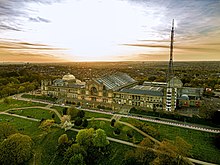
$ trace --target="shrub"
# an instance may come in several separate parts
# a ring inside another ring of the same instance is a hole
[[[84,119],[82,125],[85,129],[88,125],[88,123],[87,119]]]
[[[119,135],[121,131],[120,130],[119,128],[116,128],[114,131],[115,134]]]
[[[116,121],[117,120],[113,119],[111,121],[111,126],[114,127]]]
[[[79,117],[78,116],[75,120],[74,124],[77,126],[80,126],[82,123],[82,119]]]

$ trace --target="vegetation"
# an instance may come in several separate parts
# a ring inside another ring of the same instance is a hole
[[[40,96],[42,95],[37,95],[23,94],[22,97],[24,98],[28,98],[36,100],[44,100],[48,101],[53,102],[57,100],[58,99],[47,96],[44,95]]]
[[[142,124],[146,123],[147,125],[152,126],[160,133],[160,136],[156,138],[161,141],[165,139],[169,140],[174,141],[177,136],[181,137],[185,141],[193,147],[190,151],[190,155],[194,158],[205,161],[212,162],[220,163],[219,159],[218,158],[220,155],[220,150],[215,147],[213,143],[214,137],[217,135],[213,133],[203,132],[195,130],[188,129],[177,127],[155,123],[140,121],[133,119],[125,118],[120,119],[129,123],[133,125],[138,122],[142,123]]]
[[[79,114],[73,119],[82,119],[82,122],[87,121],[84,127],[92,129],[93,127],[93,135],[84,133],[89,143],[89,145],[78,143],[76,133],[69,130],[65,132],[59,128],[54,127],[53,122],[49,122],[52,118],[52,113],[40,123],[38,122],[0,114],[1,122],[7,122],[15,127],[19,133],[29,135],[33,141],[32,151],[35,156],[35,160],[37,164],[68,164],[75,162],[89,164],[120,164],[125,163],[129,164],[129,161],[138,160],[136,163],[151,162],[157,163],[169,161],[172,157],[172,161],[185,161],[179,156],[177,160],[173,160],[173,158],[179,155],[188,155],[201,160],[205,160],[218,163],[219,150],[215,149],[213,146],[214,134],[174,127],[147,122],[143,122],[126,118],[121,118],[122,121],[126,121],[146,132],[160,141],[164,141],[162,146],[156,146],[155,144],[148,146],[148,142],[143,143],[143,136],[138,133],[134,130],[117,122],[114,123],[114,127],[111,127],[111,121],[100,121],[93,119],[88,122],[88,118],[94,117],[105,114],[101,114],[88,112],[90,117],[87,116],[87,111],[85,111],[85,117],[80,118]],[[137,151],[127,146],[111,142],[110,143],[105,139],[106,135],[111,137],[136,143],[142,141],[140,145],[147,147],[146,151],[139,150]],[[45,124],[50,129],[40,129],[42,125],[48,120],[49,126]],[[74,149],[75,154],[70,155],[65,158],[65,154],[68,150],[72,152]],[[117,129],[121,132],[119,135],[115,136],[113,131]],[[34,113],[36,109],[30,109],[29,114]],[[45,114],[41,112],[42,108],[39,112],[39,118]],[[156,153],[149,148],[159,151],[163,153]],[[17,106],[20,107],[21,104],[16,99]],[[31,162],[34,160],[29,158],[28,161]],[[174,152],[169,152],[171,147]],[[63,113],[63,107],[59,109]],[[9,137],[15,133],[10,134],[6,137]],[[69,149],[73,145],[73,150]],[[1,103],[7,106],[7,103]],[[13,108],[17,107],[13,104]],[[176,147],[178,146],[183,146],[180,148]],[[191,145],[193,149],[189,149]],[[45,113],[50,112],[45,110]],[[80,128],[83,128],[82,123]],[[179,136],[182,138],[175,138]],[[38,118],[36,115],[34,118]],[[126,152],[126,158],[124,156]]]
[[[41,119],[39,120],[44,119],[54,119],[56,123],[60,123],[60,121],[57,115],[54,115],[56,114],[52,111],[39,108],[30,108],[26,109],[13,110],[7,111],[10,113],[17,114],[22,116],[26,116],[30,118]]]
[[[10,70],[1,70],[0,73],[0,98],[5,97],[19,93],[27,92],[32,91],[36,89],[40,86],[40,81],[46,77],[38,73],[35,73],[29,70],[24,68],[20,70],[12,69],[10,67]]]
[[[46,106],[46,104],[31,102],[24,101],[12,99],[9,98],[10,102],[10,104],[9,104],[2,102],[1,101],[0,108],[0,112],[3,111],[10,109],[23,107],[38,106]]]
[[[0,147],[0,160],[1,164],[5,165],[12,164],[20,164],[30,159],[32,155],[31,153],[32,147],[32,139],[27,135],[23,135],[19,133],[18,133],[10,135],[6,140],[5,140],[1,142]]]
[[[14,127],[10,124],[5,122],[1,122],[3,123],[0,123],[0,141],[1,141],[8,138],[8,136],[9,136],[18,132],[15,128],[16,127]]]

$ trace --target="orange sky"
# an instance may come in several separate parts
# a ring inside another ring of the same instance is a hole
[[[6,1],[0,1],[0,30],[1,34],[0,43],[0,61],[5,62],[47,62],[80,61],[164,61],[169,59],[170,32],[172,19],[175,19],[175,28],[174,61],[220,61],[220,9],[220,1],[216,0],[191,1],[185,0],[169,0],[165,1],[157,0],[89,0],[67,0],[63,1],[51,0],[32,0],[28,1],[22,0],[18,2],[11,0]]]

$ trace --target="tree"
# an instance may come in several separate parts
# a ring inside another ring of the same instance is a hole
[[[68,108],[67,111],[67,115],[70,115],[72,120],[77,117],[77,115],[79,111],[78,109],[77,109],[73,106],[72,106]]]
[[[88,120],[86,119],[84,119],[82,125],[85,129],[88,125]]]
[[[13,134],[17,133],[17,131],[13,126],[8,123],[0,123],[0,140],[5,139],[9,136]]]
[[[52,125],[53,125],[55,121],[52,119],[48,119],[43,121],[42,122],[40,126],[40,128],[48,132],[48,130],[49,132]]]
[[[70,122],[71,116],[69,115],[63,115],[61,118],[61,123],[64,124],[66,122]]]
[[[99,130],[96,130],[96,133],[93,139],[93,142],[94,146],[99,147],[104,147],[108,145],[109,144],[109,140],[108,142],[107,137],[105,131],[101,129],[97,129]]]
[[[67,134],[62,134],[58,139],[58,145],[62,145],[63,144],[68,143],[68,138]]]
[[[113,119],[111,121],[111,126],[114,127],[116,121],[117,120]]]
[[[82,155],[83,154],[75,154],[75,155],[71,157],[68,163],[68,165],[85,165],[84,159]]]
[[[214,141],[214,143],[216,147],[220,149],[220,133],[219,133],[215,136]]]
[[[74,124],[77,126],[80,126],[82,123],[82,119],[79,117],[78,116],[75,120]]]
[[[83,110],[79,110],[77,114],[78,117],[83,118],[85,116],[85,112]]]
[[[31,138],[27,135],[23,135],[19,133],[17,133],[10,136],[5,140],[1,143],[0,148],[0,161],[3,165],[14,164],[20,164],[30,159],[32,154],[31,153],[33,143]]]
[[[69,110],[65,107],[63,110],[63,115],[67,115],[67,110]]]
[[[178,154],[178,148],[169,141],[162,141],[162,143],[156,147],[157,153],[156,151],[157,157],[158,158],[154,159],[153,164],[162,165],[170,164],[171,165],[177,165],[175,164],[184,165],[191,165],[192,163],[187,159],[182,156],[183,155]]]
[[[188,156],[189,154],[189,152],[192,147],[192,146],[185,141],[181,137],[177,136],[175,140],[175,145],[177,148],[177,153],[183,156]]]
[[[67,164],[69,162],[70,158],[77,154],[80,154],[85,157],[87,154],[83,147],[78,144],[72,144],[71,147],[70,146],[64,154],[64,157],[63,164]]]
[[[11,99],[7,98],[6,97],[3,101],[3,103],[8,104],[11,102]]]
[[[87,147],[92,146],[93,143],[94,129],[92,128],[88,129],[83,129],[79,131],[76,137],[76,142],[80,145],[86,147],[84,148],[89,148]]]
[[[116,128],[114,131],[115,134],[119,135],[121,131],[120,130],[119,128]]]

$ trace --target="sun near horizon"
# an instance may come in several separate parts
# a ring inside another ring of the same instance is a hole
[[[186,0],[180,1],[170,0],[162,2],[157,0],[155,1],[111,0],[107,1],[101,0],[93,0],[89,1],[83,0],[67,0],[65,1],[52,1],[48,2],[38,1],[13,2],[9,3],[2,1],[0,5],[8,8],[7,12],[4,8],[0,17],[0,29],[1,33],[0,44],[0,50],[1,62],[53,62],[114,61],[167,61],[169,57],[170,33],[172,19],[175,19],[174,61],[220,61],[220,27],[219,13],[220,1],[193,1],[189,4]]]

